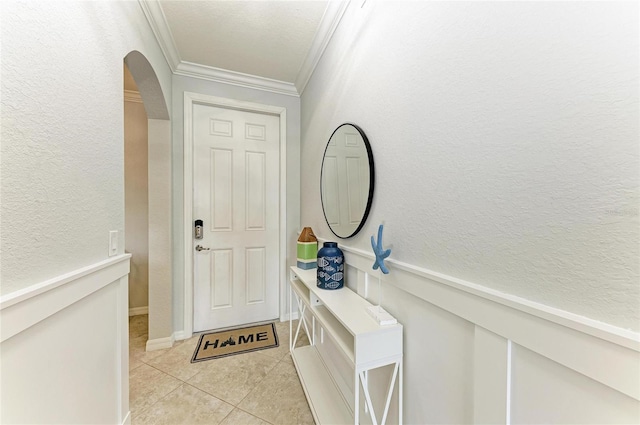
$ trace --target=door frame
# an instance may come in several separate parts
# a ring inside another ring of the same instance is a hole
[[[193,307],[194,279],[192,242],[193,228],[193,150],[194,146],[193,133],[193,105],[196,104],[275,115],[279,117],[280,133],[279,155],[280,167],[279,177],[280,181],[279,188],[279,244],[278,256],[279,260],[278,309],[279,315],[282,316],[283,295],[285,292],[283,287],[286,275],[286,196],[286,108],[277,106],[248,102],[185,91],[184,96],[183,185],[183,208],[184,254],[184,338],[190,338],[193,333]]]

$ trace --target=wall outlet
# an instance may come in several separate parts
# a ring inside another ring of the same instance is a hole
[[[113,256],[117,255],[118,249],[118,230],[114,230],[109,232],[109,256]]]

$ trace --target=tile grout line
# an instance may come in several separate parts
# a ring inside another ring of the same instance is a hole
[[[185,383],[181,381],[182,383],[172,390],[163,396],[161,397],[153,403],[145,408],[144,408],[139,412],[134,413],[130,408],[131,414],[132,420],[134,416],[139,416],[144,412],[145,412],[150,409],[158,403],[163,400],[171,394],[177,390],[185,384]],[[159,371],[163,373],[165,372]]]
[[[236,407],[240,405],[255,389],[260,383],[264,381],[267,377],[276,367],[282,360],[286,355],[285,353],[280,360],[276,361],[272,367],[266,372],[264,377],[254,385],[253,389],[250,390],[238,403]],[[274,359],[274,358],[264,354],[262,355],[271,358],[269,359]],[[255,352],[259,354],[261,353],[257,352]],[[245,412],[248,413],[250,412]],[[257,415],[252,415],[255,416]]]
[[[175,376],[170,373],[164,371],[150,364],[145,364],[148,366],[168,376],[178,380],[183,383],[187,383],[187,381],[186,381],[181,378]],[[190,377],[189,379],[191,379]]]
[[[246,410],[240,407],[236,406],[235,409],[237,409],[251,416],[261,420],[261,421],[265,422],[270,425],[274,425],[273,423],[253,413],[249,412]]]
[[[181,379],[159,369],[148,363],[144,360],[140,359],[140,365],[133,369],[128,371],[131,376],[131,372],[139,368],[143,365],[149,366],[151,368],[165,375],[177,380],[181,383],[175,388],[148,406],[140,410],[140,412],[133,412],[130,405],[131,416],[133,420],[133,416],[139,416],[151,408],[177,390],[187,383]],[[148,340],[148,329],[146,334],[140,336],[145,336]],[[165,354],[164,353],[149,360],[152,360]],[[129,382],[129,386],[131,389],[131,382]],[[131,354],[131,349],[129,349],[129,353]]]
[[[187,382],[184,382],[184,385],[187,385],[191,387],[197,391],[201,392],[209,396],[214,398],[219,401],[232,407],[228,414],[223,417],[216,425],[218,425],[222,423],[237,407],[231,403],[227,401],[223,400],[216,396]]]
[[[221,399],[219,396],[217,396],[202,388],[197,387],[189,382],[184,382],[189,385],[194,386],[193,387],[210,395],[221,400],[222,401],[235,407],[246,398],[246,395],[236,404],[230,402],[226,400]],[[205,371],[202,371],[198,372],[190,378],[189,377],[190,380],[194,378],[198,375],[198,374],[206,372]],[[240,353],[237,355],[248,354],[261,354],[258,352],[255,352],[251,353]],[[260,383],[265,378],[261,378],[263,379],[256,383],[256,385]],[[265,376],[273,369],[273,366]],[[210,359],[213,361],[217,360],[214,358],[215,359]],[[250,389],[249,393],[252,391]],[[274,366],[275,368],[275,363]]]
[[[253,387],[255,388],[250,391],[240,400],[235,408],[236,408],[271,425],[274,425],[270,421],[263,417],[255,413],[250,412],[238,406],[255,390],[260,383],[266,379],[269,374],[273,372],[280,363],[284,362],[285,358],[289,353],[288,351],[287,353],[283,355],[281,359],[276,362],[272,368],[266,373],[264,378]]]
[[[236,407],[234,406],[232,406],[232,408],[227,415],[224,416],[216,425],[222,424],[226,419],[226,418],[230,416],[233,411]]]

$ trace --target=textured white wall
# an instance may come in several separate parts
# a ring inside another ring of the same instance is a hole
[[[392,245],[395,259],[625,328],[640,330],[639,228],[638,197],[640,161],[638,117],[639,5],[632,2],[395,2],[352,2],[302,97],[301,150],[301,226],[311,226],[320,237],[332,237],[322,215],[319,190],[321,156],[331,132],[344,121],[361,125],[372,145],[376,168],[376,185],[371,215],[361,234],[344,243],[369,251],[369,238],[381,222],[385,223],[385,242]]]
[[[179,330],[183,329],[184,315],[184,277],[183,184],[184,95],[184,91],[286,108],[287,174],[287,221],[286,236],[288,243],[287,264],[295,264],[296,258],[295,245],[300,227],[300,98],[187,77],[173,76],[173,150],[172,154],[173,162],[173,253],[174,261],[173,278],[174,282],[173,295],[174,329]]]
[[[149,340],[171,337],[174,330],[172,324],[173,315],[172,310],[172,222],[171,207],[172,201],[171,178],[171,121],[159,119],[148,119],[149,142],[148,147],[149,163],[148,161],[149,207],[149,324],[148,334]]]
[[[0,36],[2,40],[1,79],[2,98],[1,159],[1,250],[2,282],[1,293],[5,294],[106,258],[108,254],[108,231],[120,231],[119,253],[124,252],[123,83],[122,69],[124,55],[136,49],[146,56],[155,70],[169,106],[171,93],[170,71],[137,2],[55,2],[37,1],[23,2],[3,1],[0,6]]]

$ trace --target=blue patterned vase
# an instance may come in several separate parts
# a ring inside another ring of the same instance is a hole
[[[343,253],[338,247],[336,242],[324,242],[323,247],[318,251],[317,258],[317,286],[322,289],[332,290],[342,288],[344,285],[344,257]]]

